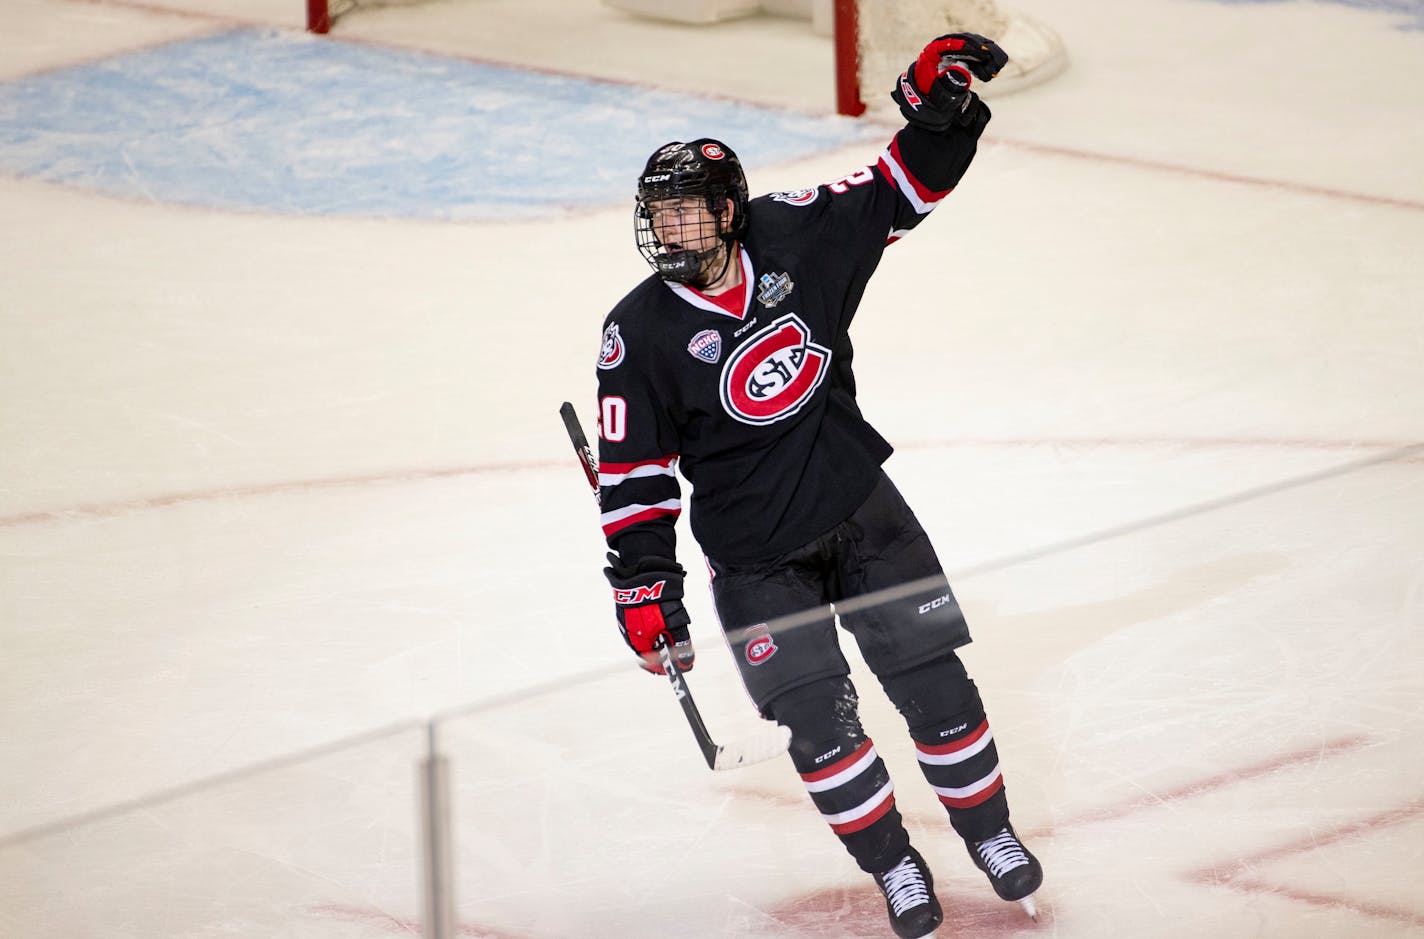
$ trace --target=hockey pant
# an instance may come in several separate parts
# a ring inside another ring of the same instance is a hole
[[[948,811],[955,830],[964,837],[982,841],[1007,823],[1008,813],[995,747],[977,690],[953,650],[969,641],[968,628],[926,534],[889,479],[883,475],[873,493],[851,518],[806,546],[765,563],[732,566],[709,557],[715,605],[749,694],[764,715],[792,729],[791,758],[817,808],[863,870],[879,873],[899,859],[908,843],[886,767],[860,725],[857,697],[836,634],[836,613],[910,729],[922,770]],[[908,582],[924,585],[880,604],[845,603]]]

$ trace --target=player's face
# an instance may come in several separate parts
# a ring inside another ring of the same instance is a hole
[[[654,234],[661,245],[669,249],[687,249],[700,252],[716,246],[718,242],[718,230],[717,219],[707,207],[705,200],[700,198],[678,198],[653,202],[648,205]]]

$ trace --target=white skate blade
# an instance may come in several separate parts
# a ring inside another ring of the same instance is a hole
[[[1038,922],[1038,912],[1031,893],[1029,896],[1025,897],[1018,901],[1024,909],[1027,914],[1034,922]]]

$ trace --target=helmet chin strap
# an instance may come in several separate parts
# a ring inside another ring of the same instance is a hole
[[[733,242],[724,236],[715,250],[721,252],[723,256],[723,261],[719,271],[713,276],[709,276],[699,282],[692,282],[693,286],[704,289],[720,281],[726,274],[730,267],[733,254]]]
[[[720,281],[729,269],[732,256],[731,242],[723,240],[716,247],[700,252],[689,249],[679,249],[662,254],[657,260],[658,272],[663,279],[700,289],[704,289]],[[705,274],[710,263],[714,262],[717,253],[722,253],[723,259],[720,268],[714,276]]]
[[[663,279],[701,289],[705,289],[721,280],[730,268],[735,240],[723,226],[723,217],[720,213],[715,216],[717,228],[717,245],[701,251],[685,248],[664,251],[656,261],[658,272]],[[723,257],[721,268],[714,276],[704,277],[704,271],[719,252]]]

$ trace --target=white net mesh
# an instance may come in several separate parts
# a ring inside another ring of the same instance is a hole
[[[356,11],[401,6],[410,6],[418,4],[431,2],[431,0],[324,0],[327,6],[330,20],[333,24],[339,19]]]
[[[1011,92],[1055,76],[1068,62],[1060,38],[1043,24],[1005,9],[993,0],[861,0],[858,7],[859,84],[863,100],[872,107],[890,107],[888,93],[899,74],[913,61],[928,40],[950,32],[969,31],[995,39],[1010,56],[1009,63],[991,85],[980,85],[975,88],[986,97]]]
[[[931,38],[951,32],[970,31],[995,39],[1011,57],[1008,64],[992,83],[975,88],[988,99],[1051,78],[1068,62],[1060,38],[1047,26],[1002,5],[996,0],[856,0],[856,45],[859,64],[853,76],[850,64],[838,59],[838,94],[853,84],[865,105],[878,110],[894,110],[888,94],[895,80]],[[584,22],[589,22],[584,5],[629,13],[648,19],[631,21],[630,28],[643,30],[646,22],[656,23],[662,29],[710,24],[747,17],[759,9],[768,15],[809,18],[816,33],[831,37],[835,20],[832,0],[651,0],[513,0],[500,4],[482,4],[469,0],[315,0],[327,9],[331,23],[361,11],[421,5],[445,8],[484,9],[507,27],[516,11],[538,29],[553,11],[583,9]],[[501,60],[503,50],[487,44],[471,47],[473,53]],[[481,44],[487,37],[476,37],[470,41]]]

